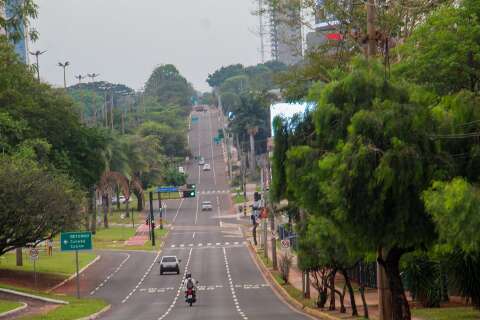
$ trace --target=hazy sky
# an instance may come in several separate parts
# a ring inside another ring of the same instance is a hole
[[[74,75],[96,72],[102,74],[98,79],[118,83],[123,83],[137,89],[142,87],[155,66],[167,63],[173,63],[187,79],[194,84],[195,89],[204,91],[210,89],[205,81],[207,75],[223,65],[238,63],[249,65],[259,63],[259,40],[255,33],[258,18],[250,14],[255,7],[253,0],[36,0],[39,7],[39,19],[33,24],[40,34],[40,39],[35,43],[30,45],[30,50],[49,50],[40,59],[41,78],[55,85],[63,84],[63,76],[60,68],[56,66],[58,62],[67,60],[72,62],[67,74],[67,80],[69,84],[76,82]]]

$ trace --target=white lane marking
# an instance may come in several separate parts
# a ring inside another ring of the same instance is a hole
[[[221,218],[220,203],[219,196],[216,196],[217,206],[217,212],[219,221],[221,224]]]
[[[90,292],[90,295],[93,295],[105,285],[116,273],[120,271],[123,266],[130,257],[130,254],[124,253],[126,256],[126,257],[113,272],[108,275],[95,289]]]
[[[247,320],[248,318],[242,310],[239,304],[236,294],[234,285],[231,276],[230,272],[229,263],[225,248],[223,248],[223,251],[225,266],[227,273],[228,280],[230,288],[232,294],[232,298],[233,300],[237,311],[242,318],[243,320]]]
[[[171,311],[179,298],[181,291],[182,293],[183,282],[186,276],[190,262],[191,259],[192,249],[190,249],[189,253],[185,267],[183,275],[176,294],[174,299],[168,308],[166,312],[159,317],[158,320],[163,320]]]
[[[160,255],[160,252],[158,252],[155,258],[149,267],[140,280],[134,289],[123,299],[121,303],[124,304],[137,290],[139,286],[140,286],[151,271],[153,267],[158,259]]]
[[[197,198],[196,204],[195,219],[194,224],[197,225],[198,220],[199,204],[199,198],[201,197],[197,196],[196,198]]]
[[[195,236],[196,232],[193,232],[192,239],[195,239]]]
[[[182,205],[183,204],[184,198],[182,198],[180,202],[175,215],[173,221],[172,219],[172,224],[174,224],[176,220]]]

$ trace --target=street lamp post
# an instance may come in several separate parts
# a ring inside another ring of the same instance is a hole
[[[61,62],[58,63],[58,66],[63,68],[64,84],[64,85],[65,90],[67,86],[66,83],[66,68],[71,64],[69,63],[71,62],[67,61],[63,63]]]
[[[93,83],[95,79],[95,78],[99,76],[100,76],[100,74],[94,73],[89,73],[86,75],[90,78]]]
[[[36,60],[36,64],[37,78],[39,82],[40,80],[39,63],[39,56],[43,54],[48,51],[40,51],[38,50],[34,52],[30,52],[31,55],[35,56]]]
[[[78,81],[79,79],[79,85],[82,81],[82,80],[86,78],[86,76],[80,75],[76,75],[75,77]]]

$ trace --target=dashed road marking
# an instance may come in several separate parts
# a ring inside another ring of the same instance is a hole
[[[190,262],[191,256],[193,249],[190,249],[189,253],[182,278],[180,283],[176,294],[174,299],[168,308],[166,312],[161,315],[158,319],[158,320],[162,320],[166,317],[167,317],[175,305],[180,296],[181,291],[182,293],[183,282],[186,276]]]
[[[229,263],[225,247],[223,249],[224,260],[227,273],[228,281],[230,289],[232,294],[232,298],[236,307],[236,309],[239,314],[242,318],[243,320],[247,320],[248,318],[242,310],[240,306],[236,295],[235,288],[235,287],[232,280],[230,272]]]
[[[222,247],[226,246],[233,247],[245,246],[247,243],[247,241],[237,241],[233,242],[223,242],[225,243],[218,242],[214,244],[209,242],[210,243],[198,243],[178,244],[171,244],[169,248],[174,249],[178,249],[188,247],[207,247],[211,248]]]
[[[128,301],[128,300],[137,290],[139,286],[140,286],[151,271],[153,267],[158,259],[160,255],[160,251],[156,256],[154,260],[144,274],[140,280],[137,284],[135,288],[123,299],[121,303],[123,304]]]
[[[105,285],[116,273],[120,271],[120,270],[126,262],[130,257],[130,254],[125,253],[126,255],[126,257],[115,270],[106,277],[95,289],[90,292],[90,295],[93,295]]]

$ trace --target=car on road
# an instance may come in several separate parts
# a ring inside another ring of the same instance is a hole
[[[179,266],[181,261],[175,256],[163,256],[160,261],[160,275],[162,275],[166,272],[174,272],[177,274],[181,273],[180,272],[180,266]]]
[[[205,164],[205,160],[202,156],[199,161],[199,165],[204,165]]]
[[[212,211],[213,209],[212,202],[210,201],[202,201],[201,206],[201,210],[204,211]]]
[[[203,165],[203,170],[206,171],[210,171],[211,169],[210,164],[206,163]]]

